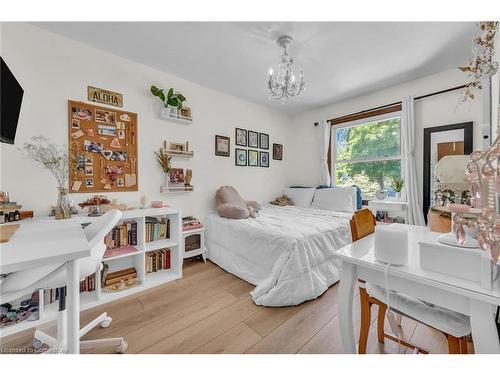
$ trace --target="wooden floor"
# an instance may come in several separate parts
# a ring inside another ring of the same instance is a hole
[[[108,329],[95,328],[83,338],[90,339],[124,336],[129,344],[128,353],[342,353],[338,319],[338,284],[333,286],[319,298],[296,306],[280,308],[261,307],[254,304],[249,294],[254,287],[211,263],[195,260],[185,263],[182,279],[81,313],[81,323],[85,324],[102,312],[107,311],[114,321]],[[404,339],[434,353],[447,353],[447,342],[442,334],[412,320],[403,318]],[[385,345],[377,343],[375,326],[373,322],[367,347],[369,353],[407,353],[404,347],[400,349],[396,343],[387,340]],[[30,347],[33,329],[3,339],[0,345],[4,348]],[[357,335],[359,328],[359,297],[356,292],[354,300],[355,328]],[[86,352],[103,353],[113,351],[100,349]],[[372,321],[376,319],[377,307],[373,306]],[[54,331],[53,325],[47,329]]]

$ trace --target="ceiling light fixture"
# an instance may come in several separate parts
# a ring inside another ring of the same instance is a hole
[[[269,87],[270,98],[274,98],[283,102],[284,102],[289,98],[298,96],[304,89],[305,84],[302,70],[300,73],[298,81],[293,71],[293,58],[287,54],[287,47],[293,42],[293,38],[286,35],[281,37],[277,40],[277,44],[283,49],[283,53],[281,56],[281,61],[278,66],[278,71],[276,75],[273,74],[273,69],[271,68],[269,72],[268,89]]]

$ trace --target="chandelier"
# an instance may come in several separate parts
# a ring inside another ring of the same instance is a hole
[[[272,97],[283,102],[284,102],[289,98],[298,96],[304,89],[305,84],[302,70],[300,73],[298,80],[293,71],[293,58],[287,54],[287,47],[293,42],[293,38],[289,36],[282,36],[277,40],[277,44],[283,49],[283,53],[281,56],[281,61],[278,66],[278,70],[276,74],[273,74],[273,68],[270,69],[269,74],[268,86],[270,94],[270,98]]]

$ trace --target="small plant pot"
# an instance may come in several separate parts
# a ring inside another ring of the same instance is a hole
[[[395,196],[397,200],[401,199],[401,192],[396,192]]]
[[[164,118],[171,118],[171,116],[177,116],[177,109],[178,108],[169,106],[167,107],[163,107],[161,112],[161,116]]]

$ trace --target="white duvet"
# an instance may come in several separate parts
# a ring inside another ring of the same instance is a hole
[[[319,296],[331,285],[340,279],[340,262],[332,256],[335,250],[352,242],[349,223],[352,214],[316,209],[291,206],[281,207],[266,205],[260,212],[260,216],[254,219],[233,220],[219,217],[216,213],[207,216],[205,221],[208,252],[208,258],[219,266],[256,286],[251,295],[256,304],[267,306],[282,306],[295,305]]]

